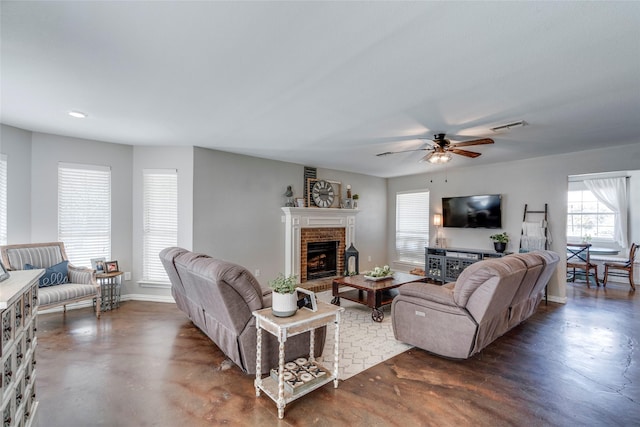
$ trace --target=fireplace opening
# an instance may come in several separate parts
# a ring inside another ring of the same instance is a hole
[[[338,241],[329,241],[327,242],[311,242],[307,243],[307,280],[311,280],[325,277],[336,276],[337,272],[338,247],[339,243]]]

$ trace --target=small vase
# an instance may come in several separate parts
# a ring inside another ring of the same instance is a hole
[[[272,292],[272,312],[274,316],[279,317],[289,317],[294,315],[298,309],[297,304],[297,297],[296,293],[284,294]]]
[[[506,249],[507,243],[503,242],[494,242],[494,248],[497,253],[504,253]]]

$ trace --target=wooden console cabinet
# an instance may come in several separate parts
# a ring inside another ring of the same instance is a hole
[[[35,378],[36,374],[35,348],[37,343],[36,332],[38,297],[38,280],[45,270],[24,270],[22,271],[12,271],[10,278],[0,283],[0,314],[2,330],[0,344],[0,388],[1,404],[0,411],[2,418],[3,426],[30,427],[33,423],[37,407]]]
[[[425,269],[427,278],[444,283],[456,281],[461,272],[470,265],[483,259],[498,258],[510,253],[511,252],[499,253],[494,251],[458,248],[437,248],[425,247]]]

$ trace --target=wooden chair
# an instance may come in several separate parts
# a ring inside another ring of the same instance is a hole
[[[606,286],[607,282],[608,275],[616,276],[621,277],[628,277],[629,283],[633,291],[635,291],[634,276],[634,263],[637,249],[639,245],[632,243],[629,254],[629,259],[625,262],[621,263],[613,262],[605,262],[605,268],[603,282],[603,286]],[[610,272],[609,269],[614,270],[623,270]]]
[[[583,270],[588,287],[590,284],[590,279],[593,278],[597,286],[599,286],[597,275],[597,264],[590,263],[590,250],[591,244],[587,243],[581,243],[579,244],[567,244],[567,271],[572,268],[572,275],[571,279],[575,282],[576,274],[581,274],[580,272],[576,273],[576,269]],[[589,273],[592,269],[594,273]]]

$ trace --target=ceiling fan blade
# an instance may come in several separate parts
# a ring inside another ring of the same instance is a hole
[[[494,140],[490,138],[481,138],[483,139],[479,139],[468,141],[451,144],[452,149],[453,148],[478,145],[493,144]]]
[[[452,148],[446,151],[450,151],[449,152],[468,157],[473,158],[475,158],[481,155],[481,153],[464,150],[459,149],[455,148]]]
[[[407,150],[401,151],[389,152],[385,152],[376,154],[376,156],[385,156],[395,154],[405,153],[409,152],[422,151],[426,151],[432,149],[430,148],[420,148],[418,149]]]

